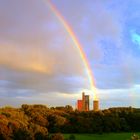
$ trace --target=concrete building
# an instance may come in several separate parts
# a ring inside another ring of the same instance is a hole
[[[98,111],[99,109],[99,101],[98,100],[94,100],[93,103],[93,109],[94,111]]]
[[[84,91],[82,94],[82,100],[78,100],[77,103],[77,107],[78,111],[89,111],[89,95],[85,95]]]
[[[82,96],[82,111],[85,111],[85,93],[83,91]]]
[[[83,109],[83,105],[82,107],[83,101],[81,100],[77,100],[77,107],[78,111],[82,111]]]
[[[85,111],[89,111],[89,95],[85,95]]]

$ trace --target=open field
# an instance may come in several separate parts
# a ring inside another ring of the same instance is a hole
[[[76,138],[76,140],[129,140],[130,138],[134,133],[111,133],[107,134],[103,134],[101,135],[95,134],[74,134]],[[64,134],[64,137],[67,138],[68,138],[70,134]],[[139,135],[140,135],[140,133],[136,133]]]

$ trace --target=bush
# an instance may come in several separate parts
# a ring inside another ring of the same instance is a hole
[[[53,134],[50,139],[51,140],[64,140],[64,138],[62,134],[58,133],[54,134]]]
[[[33,138],[33,137],[29,131],[28,129],[24,128],[20,128],[14,132],[13,135],[13,139],[16,140],[32,140]]]
[[[140,140],[140,137],[138,135],[134,134],[131,138],[130,140]]]
[[[10,140],[12,135],[12,133],[10,129],[4,124],[0,123],[0,140]]]
[[[47,140],[48,139],[47,135],[42,134],[41,132],[37,132],[34,136],[35,140]]]

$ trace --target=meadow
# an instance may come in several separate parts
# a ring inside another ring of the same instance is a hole
[[[74,134],[74,135],[76,138],[76,140],[130,140],[131,136],[135,133],[110,133],[108,134],[100,134],[102,135],[96,134]],[[65,139],[66,138],[69,138],[70,134],[64,134]],[[139,135],[140,135],[140,133],[136,133]]]

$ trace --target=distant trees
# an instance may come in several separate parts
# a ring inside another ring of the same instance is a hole
[[[140,110],[136,109],[128,108],[110,108],[110,109],[97,112],[92,111],[88,112],[77,112],[79,111],[69,113],[69,116],[66,116],[66,120],[65,124],[66,124],[63,128],[62,132],[67,133],[97,133],[101,134],[104,132],[121,132],[136,131],[140,131],[140,123],[139,125],[140,119]]]
[[[70,106],[61,107],[49,108],[43,105],[29,105],[25,104],[18,108],[14,108],[10,107],[0,108],[0,140],[10,140],[14,139],[21,140],[19,139],[29,140],[27,139],[34,140],[46,140],[55,139],[60,140],[56,138],[64,139],[60,133],[97,133],[101,134],[105,132],[107,133],[112,132],[123,132],[136,131],[140,131],[140,109],[135,109],[130,107],[126,108],[112,108],[96,112],[92,111],[86,112],[73,111],[72,107]],[[75,138],[71,136],[71,140]],[[53,134],[54,135],[49,135],[49,134]]]
[[[52,107],[51,109],[55,110],[59,110],[67,112],[72,112],[73,110],[72,106],[68,105],[64,106]]]
[[[39,137],[43,139],[43,138],[47,138],[48,134],[48,130],[46,126],[48,125],[48,123],[47,119],[43,118],[43,116],[36,115],[37,113],[37,112],[34,108],[32,111],[28,111],[33,107],[26,105],[24,107],[25,110],[22,109],[24,108],[19,109],[11,108],[4,108],[0,109],[0,139],[9,140],[13,140],[11,139],[18,140],[31,140],[38,139]],[[40,107],[40,111],[42,111],[41,106],[34,106],[36,109],[36,107]],[[29,114],[29,116],[25,114],[24,110],[25,112],[26,110]],[[33,114],[34,111],[34,116]]]

